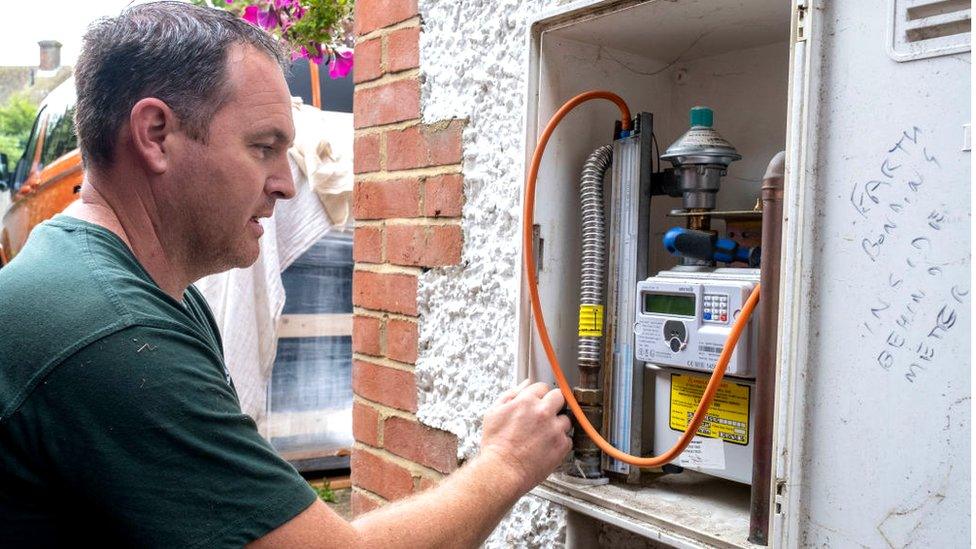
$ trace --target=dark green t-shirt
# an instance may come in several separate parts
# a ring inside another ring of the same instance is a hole
[[[119,237],[101,227],[63,215],[36,227],[23,251],[0,272],[0,546],[77,545],[88,542],[160,547],[238,547],[267,533],[307,508],[317,497],[293,467],[281,459],[258,433],[252,419],[243,413],[224,363],[217,329],[202,295],[190,286],[181,304],[167,295],[155,284]]]

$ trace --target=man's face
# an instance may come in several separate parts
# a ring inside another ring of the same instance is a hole
[[[168,218],[180,220],[176,236],[187,244],[185,261],[192,270],[205,274],[252,265],[259,255],[258,240],[264,231],[257,219],[270,217],[276,200],[294,197],[295,190],[286,153],[294,138],[290,95],[280,67],[266,55],[248,46],[234,46],[228,53],[228,78],[225,101],[212,118],[205,142],[195,141],[182,134],[174,149],[178,153],[174,168],[174,189],[181,189],[173,202],[179,208]]]

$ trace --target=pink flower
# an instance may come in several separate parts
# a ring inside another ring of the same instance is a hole
[[[256,5],[248,5],[245,9],[242,15],[242,18],[253,25],[258,26],[257,17],[259,9]]]
[[[242,18],[253,25],[261,27],[266,30],[270,30],[278,25],[278,19],[276,14],[271,10],[260,10],[256,5],[250,5],[245,8]]]
[[[301,49],[301,56],[306,58],[315,63],[321,65],[324,59],[324,54],[322,51],[320,46],[316,44],[308,44],[312,48],[311,52],[308,47],[304,46]]]
[[[263,10],[258,12],[257,17],[257,21],[260,26],[266,30],[270,30],[278,25],[278,19],[276,13],[271,10],[265,11]]]
[[[353,67],[353,50],[346,48],[334,50],[329,63],[329,74],[331,79],[338,79],[346,77]]]

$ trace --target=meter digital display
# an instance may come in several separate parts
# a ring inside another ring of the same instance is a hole
[[[686,295],[666,294],[643,292],[643,303],[644,301],[643,313],[647,314],[650,313],[692,317],[696,315],[695,304],[696,299],[694,295]]]

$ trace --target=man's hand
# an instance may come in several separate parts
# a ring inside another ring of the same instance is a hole
[[[565,402],[559,390],[545,383],[537,383],[527,386],[527,382],[502,394],[485,416],[481,452],[484,457],[494,456],[503,461],[518,477],[516,481],[521,492],[526,492],[543,480],[560,464],[564,456],[571,448],[571,439],[568,435],[571,425],[569,417],[559,414]]]

